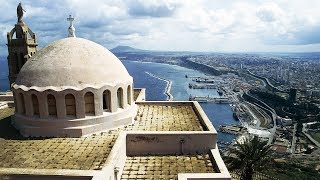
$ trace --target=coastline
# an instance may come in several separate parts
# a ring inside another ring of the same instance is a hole
[[[210,66],[203,64],[191,61],[192,60],[182,61],[181,59],[174,62],[175,63],[163,61],[144,61],[134,60],[122,59],[120,58],[121,61],[127,61],[143,63],[150,63],[165,64],[177,66],[186,68],[194,70],[200,72],[204,74],[209,74],[215,76],[223,74],[223,72],[221,72],[218,70]]]
[[[155,75],[149,72],[144,72],[149,75],[150,75],[150,76],[166,82],[166,86],[164,94],[167,96],[167,101],[173,101],[173,96],[170,92],[171,90],[172,82],[169,80]]]

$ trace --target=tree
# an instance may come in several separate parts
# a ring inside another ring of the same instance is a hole
[[[256,137],[250,138],[246,138],[244,142],[242,143],[237,142],[234,148],[230,150],[230,155],[226,158],[226,162],[229,168],[229,170],[240,170],[241,174],[240,175],[240,179],[243,180],[252,180],[253,175],[255,171],[259,170],[263,166],[267,165],[270,161],[271,151],[270,145],[269,144],[268,146],[266,141],[260,141],[258,137],[254,136]]]

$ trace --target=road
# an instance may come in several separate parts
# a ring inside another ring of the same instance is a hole
[[[306,125],[308,124],[304,123],[303,122],[303,126],[302,131],[305,136],[313,143],[318,147],[320,147],[320,143],[311,137],[307,132]]]
[[[268,144],[271,144],[273,140],[274,135],[275,135],[277,125],[276,127],[276,119],[277,115],[274,109],[272,108],[262,101],[256,98],[251,95],[249,94],[251,93],[247,93],[248,96],[250,96],[258,101],[265,106],[267,111],[268,109],[271,113],[272,115],[271,119],[272,117],[273,123],[273,128],[269,129],[269,131],[271,134],[271,136],[269,138]]]
[[[291,153],[294,154],[295,152],[295,150],[296,146],[295,148],[296,140],[297,140],[296,133],[297,123],[294,124],[293,136],[291,148]]]

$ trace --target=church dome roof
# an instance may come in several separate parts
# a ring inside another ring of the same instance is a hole
[[[70,88],[73,89],[82,89],[88,87],[99,88],[105,85],[115,86],[120,83],[127,83],[133,81],[126,69],[119,59],[108,50],[102,46],[98,44],[88,40],[80,38],[71,37],[69,38],[65,38],[54,42],[48,45],[39,51],[28,60],[22,68],[17,77],[14,88],[21,88],[25,90],[30,89],[37,89],[35,90],[48,89],[61,90]]]

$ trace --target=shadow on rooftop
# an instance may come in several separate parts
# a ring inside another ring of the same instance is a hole
[[[0,120],[0,138],[5,139],[16,139],[18,140],[25,139],[19,132],[19,131],[14,128],[11,124],[11,116],[4,118]]]
[[[3,116],[3,113],[1,112],[2,117],[0,117],[0,141],[1,139],[10,140],[35,140],[46,139],[48,138],[38,137],[23,137],[19,132],[11,123],[11,121],[12,113],[4,112],[9,114]]]

